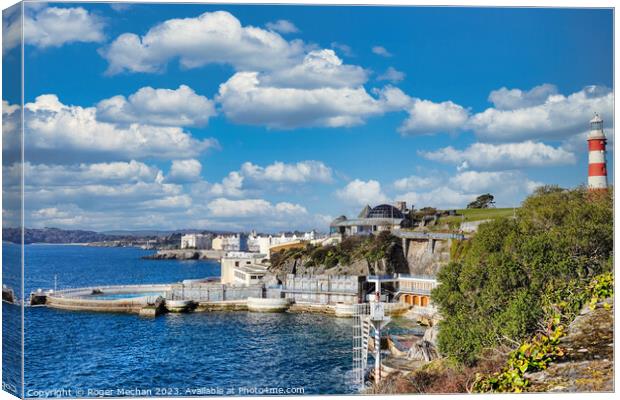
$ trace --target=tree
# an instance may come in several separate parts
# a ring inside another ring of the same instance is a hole
[[[479,196],[473,201],[467,205],[468,210],[469,209],[480,209],[487,208],[491,207],[495,205],[494,198],[494,196],[489,193],[486,194],[483,194]]]
[[[439,286],[430,295],[444,318],[440,325],[438,341],[440,352],[467,364],[473,364],[485,349],[513,343],[531,335],[548,316],[549,305],[563,301],[567,295],[596,275],[612,270],[613,234],[613,192],[593,197],[584,187],[566,190],[555,187],[542,187],[524,201],[515,218],[503,218],[482,224],[459,258],[442,268],[438,275]]]

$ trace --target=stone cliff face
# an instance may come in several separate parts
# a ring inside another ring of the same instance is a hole
[[[270,268],[271,272],[281,276],[289,274],[304,275],[316,275],[320,274],[331,275],[369,275],[370,265],[366,260],[358,260],[346,265],[338,265],[331,268],[327,268],[323,265],[317,266],[312,265],[307,258],[296,258],[285,262],[283,266],[279,268]]]
[[[306,274],[347,275],[353,275],[357,276],[366,275],[381,275],[401,273],[410,273],[409,266],[404,256],[403,249],[400,244],[393,244],[386,252],[386,256],[378,261],[374,262],[364,259],[355,260],[345,265],[337,265],[328,269],[325,265],[313,265],[307,257],[298,258],[287,260],[282,266],[269,268],[271,272],[281,278],[288,274],[306,275]]]
[[[387,256],[376,262],[370,262],[365,259],[354,260],[346,265],[339,265],[329,268],[323,265],[313,265],[308,258],[304,257],[288,260],[281,266],[271,268],[271,272],[279,276],[283,276],[287,274],[317,274],[340,275],[380,275],[401,273],[406,274],[436,276],[441,267],[450,261],[450,241],[439,240],[435,242],[432,254],[428,249],[428,241],[410,241],[406,257],[400,243],[394,245],[386,252]]]
[[[450,241],[440,240],[435,242],[434,248],[432,253],[428,251],[428,242],[424,241],[412,241],[410,242],[406,258],[408,264],[409,274],[420,275],[427,275],[436,276],[440,268],[450,261]]]

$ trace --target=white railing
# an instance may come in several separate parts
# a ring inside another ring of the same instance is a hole
[[[364,388],[368,351],[368,344],[370,328],[368,317],[370,314],[370,306],[368,303],[354,304],[353,323],[353,344],[352,365],[353,385],[358,391]]]

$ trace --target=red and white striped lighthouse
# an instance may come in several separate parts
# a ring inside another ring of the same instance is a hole
[[[606,138],[603,129],[603,120],[596,112],[593,118],[590,122],[590,132],[588,136],[589,161],[588,178],[588,189],[592,191],[607,190],[608,185],[607,180],[606,155]]]

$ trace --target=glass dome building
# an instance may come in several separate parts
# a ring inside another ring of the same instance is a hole
[[[388,204],[381,204],[371,209],[367,217],[368,218],[385,218],[400,219],[404,218],[404,214],[400,210],[393,206]]]
[[[405,202],[398,202],[396,206],[386,204],[382,204],[372,208],[367,205],[362,209],[357,218],[351,219],[347,219],[344,215],[334,219],[330,225],[330,234],[339,234],[344,236],[355,235],[367,235],[377,233],[383,231],[390,231],[400,229],[406,222],[405,214],[407,211]]]

